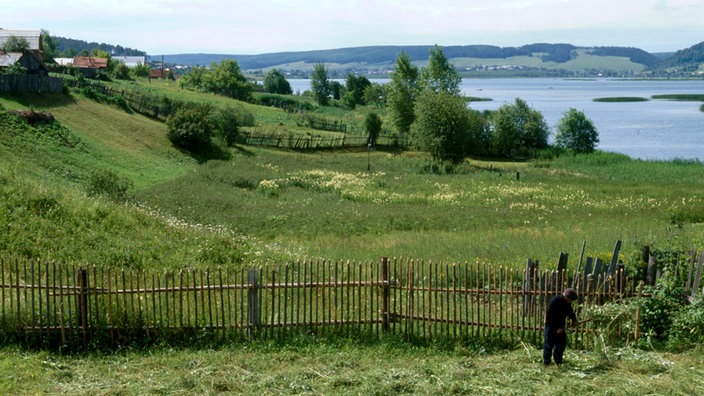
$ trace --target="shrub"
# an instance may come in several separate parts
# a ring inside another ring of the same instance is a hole
[[[704,344],[704,297],[700,293],[692,302],[692,303],[677,313],[673,319],[670,334],[670,343],[675,346],[686,347],[697,344]]]
[[[125,177],[122,177],[111,171],[97,170],[90,174],[88,181],[88,192],[90,196],[100,195],[104,196],[111,200],[121,202],[127,199],[127,190],[132,187],[131,181]]]
[[[183,149],[191,151],[198,151],[203,149],[210,145],[210,139],[213,133],[214,127],[214,122],[211,116],[211,106],[202,104],[189,104],[176,111],[174,115],[169,116],[167,120],[167,135],[170,141],[176,146]]]
[[[672,332],[674,320],[683,308],[687,302],[686,295],[682,286],[677,285],[675,279],[668,274],[660,280],[657,288],[653,289],[651,297],[645,299],[643,303],[641,315],[641,328],[644,334],[646,334],[653,340],[662,342],[666,341]]]

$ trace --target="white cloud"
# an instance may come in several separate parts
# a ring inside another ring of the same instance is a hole
[[[210,0],[108,0],[99,2],[82,0],[0,0],[0,7],[5,15],[13,15],[11,28],[44,28],[56,35],[92,41],[112,43],[145,50],[152,54],[186,52],[253,53],[317,49],[384,44],[435,44],[446,45],[469,44],[518,45],[538,42],[569,42],[580,45],[628,45],[650,50],[676,50],[701,42],[704,29],[704,9],[698,0],[499,0],[488,1],[422,0],[395,0],[383,1],[361,0],[262,0],[240,1]]]

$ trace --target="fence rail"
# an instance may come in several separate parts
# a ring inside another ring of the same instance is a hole
[[[343,334],[397,334],[412,338],[507,336],[537,343],[541,340],[544,312],[549,298],[569,285],[581,290],[580,310],[608,301],[618,302],[637,295],[636,284],[620,270],[614,276],[602,274],[592,277],[564,271],[539,271],[535,268],[520,271],[484,264],[449,264],[397,259],[365,262],[341,261],[309,261],[250,269],[220,267],[213,270],[184,269],[174,272],[151,272],[99,267],[81,268],[74,265],[3,258],[0,262],[0,328],[5,341],[58,346],[111,345],[138,342],[156,342],[164,338],[203,334],[230,340],[278,336],[300,331]],[[589,344],[594,331],[583,325],[574,336],[575,343]],[[637,338],[636,333],[623,335],[628,339]]]

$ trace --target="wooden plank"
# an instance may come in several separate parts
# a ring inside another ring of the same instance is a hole
[[[617,241],[614,248],[610,265],[609,265],[607,274],[612,276],[615,272],[621,246],[622,243],[621,240],[617,240]]]
[[[704,252],[700,254],[696,274],[692,287],[692,294],[690,295],[694,296],[697,295],[700,291],[699,289],[700,281],[702,277],[702,272],[704,264]]]

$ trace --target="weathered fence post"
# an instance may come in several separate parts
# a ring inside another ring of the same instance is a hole
[[[535,295],[533,294],[532,285],[534,285],[535,278],[537,275],[538,265],[539,263],[537,259],[535,263],[530,259],[528,259],[524,273],[523,286],[523,315],[526,316],[532,315],[534,311],[534,307]]]
[[[654,286],[656,282],[656,272],[657,270],[656,265],[656,261],[655,257],[651,255],[649,257],[647,269],[646,281],[647,285],[652,286]]]
[[[87,343],[88,307],[88,282],[87,271],[84,269],[79,269],[77,274],[78,278],[78,286],[79,292],[77,298],[77,324],[83,335],[83,341],[85,345]]]
[[[390,291],[389,268],[389,264],[388,257],[382,257],[381,267],[382,273],[382,330],[384,334],[388,333],[390,328],[389,322],[390,314]]]
[[[259,290],[259,280],[258,271],[251,267],[248,271],[248,331],[250,337],[259,326],[260,324]]]
[[[704,253],[701,253],[699,257],[698,266],[696,274],[693,281],[692,290],[691,295],[694,296],[699,292],[699,288],[700,280],[702,276],[702,272],[704,264]]]

